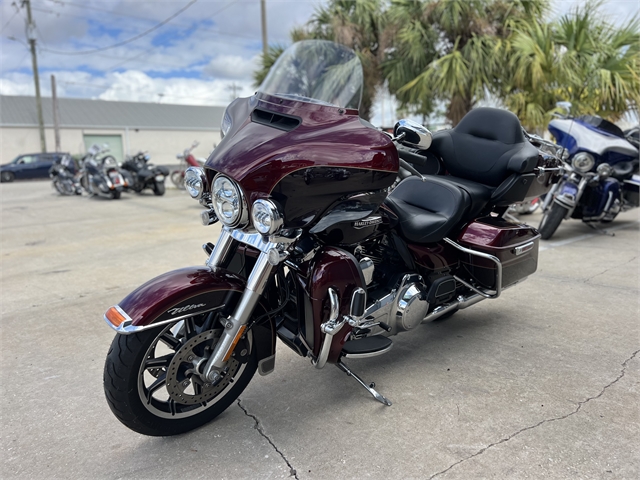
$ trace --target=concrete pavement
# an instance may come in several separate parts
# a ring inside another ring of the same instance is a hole
[[[308,362],[280,344],[274,374],[255,378],[236,403],[215,421],[191,433],[171,438],[147,438],[128,430],[111,414],[102,393],[102,365],[114,333],[102,321],[104,311],[141,283],[168,270],[205,262],[201,244],[216,240],[219,227],[201,227],[198,204],[183,193],[169,188],[165,196],[125,195],[118,201],[58,196],[47,181],[1,184],[1,411],[2,478],[72,479],[173,478],[423,479],[528,478],[634,479],[640,477],[640,435],[639,210],[623,213],[612,225],[615,237],[600,234],[575,221],[565,222],[551,242],[544,242],[537,273],[496,300],[482,302],[443,321],[429,324],[393,338],[395,347],[385,356],[348,362],[352,369],[394,402],[391,408],[375,402],[360,386],[336,368],[313,369]],[[536,226],[540,215],[524,218]]]

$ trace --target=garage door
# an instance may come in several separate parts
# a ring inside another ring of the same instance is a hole
[[[108,145],[109,150],[108,154],[114,156],[118,162],[122,162],[124,160],[122,139],[121,135],[85,135],[83,137],[85,147],[85,151],[94,144],[98,144],[99,146]]]

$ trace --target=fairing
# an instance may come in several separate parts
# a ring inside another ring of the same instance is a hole
[[[286,99],[260,93],[252,97],[237,100],[229,106],[227,111],[233,120],[230,130],[206,162],[209,180],[217,173],[223,173],[239,183],[250,207],[256,199],[272,196],[284,208],[285,226],[297,228],[310,224],[323,212],[345,195],[384,189],[390,186],[395,179],[399,166],[397,150],[388,136],[362,122],[355,110]]]

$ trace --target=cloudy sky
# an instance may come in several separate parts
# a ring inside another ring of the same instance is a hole
[[[235,96],[250,95],[253,91],[251,75],[256,68],[261,49],[260,0],[31,0],[33,17],[35,21],[42,95],[50,97],[50,74],[56,75],[59,96],[151,102],[226,105]],[[0,0],[0,95],[34,95],[30,55],[26,41],[26,10],[18,7],[22,0]],[[293,27],[304,24],[324,0],[267,0],[268,42],[286,45],[290,43],[288,33]],[[638,0],[607,0],[601,10],[618,24],[638,12]],[[554,9],[559,14],[571,10],[580,0],[555,0]],[[385,123],[389,123],[392,107],[387,98]],[[379,101],[373,122],[380,123],[382,116]],[[184,10],[164,25],[157,25],[182,10]]]

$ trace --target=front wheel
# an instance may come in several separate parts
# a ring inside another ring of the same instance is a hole
[[[156,181],[154,184],[153,189],[154,195],[159,196],[161,196],[165,194],[165,186],[164,182],[160,182]]]
[[[15,175],[11,172],[6,171],[1,173],[0,178],[1,182],[5,183],[6,182],[13,182],[15,178]]]
[[[227,372],[220,382],[214,385],[204,382],[195,371],[212,352],[223,331],[219,323],[212,323],[211,315],[203,314],[150,330],[130,335],[117,335],[107,355],[104,372],[104,386],[106,398],[113,413],[124,425],[139,433],[152,436],[166,436],[180,434],[194,429],[212,420],[230,406],[246,387],[257,369],[257,351],[253,344],[252,329],[241,339],[227,365]]]
[[[542,240],[547,240],[551,238],[567,214],[568,213],[568,209],[554,202],[549,210],[544,215],[541,221],[539,228]]]
[[[182,170],[176,170],[171,173],[170,178],[172,182],[176,187],[176,188],[184,190],[185,189],[184,180],[184,171]]]

